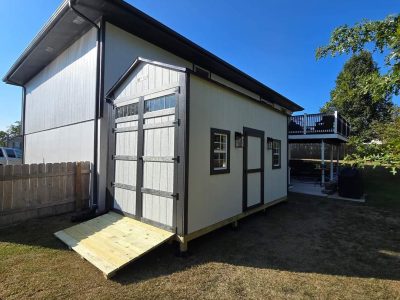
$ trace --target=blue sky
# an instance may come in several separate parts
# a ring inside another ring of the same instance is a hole
[[[346,56],[315,61],[315,48],[327,43],[333,28],[343,24],[352,24],[363,19],[383,19],[387,14],[399,13],[399,2],[391,0],[338,0],[334,1],[310,0],[271,0],[267,1],[255,0],[190,0],[129,0],[128,2],[210,51],[289,98],[303,106],[307,112],[316,112],[328,99],[336,77],[346,60]],[[0,17],[0,36],[2,41],[0,51],[0,73],[2,77],[61,2],[54,0],[37,0],[33,1],[19,0],[7,1],[3,0],[1,4]],[[21,99],[21,88],[0,83],[0,130],[4,129],[11,123],[20,119]],[[377,61],[381,61],[381,57],[376,56]],[[394,99],[399,104],[400,100]]]

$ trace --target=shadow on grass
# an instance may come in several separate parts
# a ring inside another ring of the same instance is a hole
[[[240,221],[240,231],[234,231],[227,226],[190,242],[189,247],[190,255],[185,258],[175,256],[173,246],[166,244],[158,248],[119,271],[112,280],[117,283],[126,285],[168,275],[208,263],[221,263],[238,266],[306,273],[313,273],[354,277],[400,280],[400,219],[397,214],[388,210],[352,203],[348,203],[296,195],[290,195],[289,201],[268,209],[266,213],[258,213]],[[64,245],[52,236],[55,231],[71,226],[68,215],[38,220],[33,220],[17,226],[0,230],[0,242],[34,245],[57,249],[67,249]],[[77,255],[76,264],[88,263],[81,261]]]
[[[186,258],[180,258],[173,255],[170,246],[166,245],[157,249],[119,272],[113,280],[122,284],[128,284],[185,270],[210,262],[223,263],[231,265],[296,272],[314,273],[355,277],[400,280],[400,218],[390,212],[358,204],[291,195],[289,203],[284,203],[267,210],[266,214],[258,213],[241,221],[239,231],[235,232],[228,226],[197,239],[189,243],[190,256]]]
[[[22,245],[48,248],[52,249],[67,250],[63,243],[54,237],[54,232],[64,229],[73,225],[70,221],[71,217],[68,213],[63,215],[34,219],[18,224],[0,228],[0,243],[3,242]]]

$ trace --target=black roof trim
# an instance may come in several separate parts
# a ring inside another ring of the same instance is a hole
[[[14,82],[10,78],[18,69],[21,65],[24,60],[27,59],[30,54],[33,50],[43,39],[50,30],[57,24],[63,14],[64,15],[69,9],[69,4],[68,0],[65,0],[58,8],[53,14],[47,22],[36,35],[28,46],[22,53],[14,64],[10,68],[6,75],[4,76],[2,80],[7,83],[13,84],[20,85],[20,83]]]
[[[141,63],[145,63],[160,67],[161,67],[180,72],[186,72],[187,70],[188,69],[184,68],[181,67],[163,63],[161,62],[151,60],[140,57],[137,57],[130,67],[126,70],[123,74],[110,89],[106,94],[106,99],[110,99],[113,97],[113,93],[119,88],[130,75]]]
[[[291,111],[301,111],[302,107],[218,57],[163,24],[122,0],[77,0],[76,5],[80,11],[94,20],[103,16],[109,22],[131,33],[213,73],[258,95],[262,98],[279,105]],[[42,69],[58,55],[77,38],[76,28],[70,25],[73,14],[68,6],[68,0],[65,0],[12,67],[3,79],[7,83],[23,85]],[[60,47],[51,54],[42,52],[48,41],[56,41]],[[90,27],[87,23],[81,30],[82,32]],[[63,49],[60,44],[64,45]]]

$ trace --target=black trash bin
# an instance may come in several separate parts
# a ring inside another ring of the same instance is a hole
[[[348,167],[343,169],[339,174],[338,180],[338,184],[339,196],[349,198],[360,199],[363,195],[363,188],[362,175],[360,170],[353,168]]]

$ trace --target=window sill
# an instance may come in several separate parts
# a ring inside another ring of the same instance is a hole
[[[215,169],[210,171],[210,175],[226,174],[230,173],[230,169]]]

